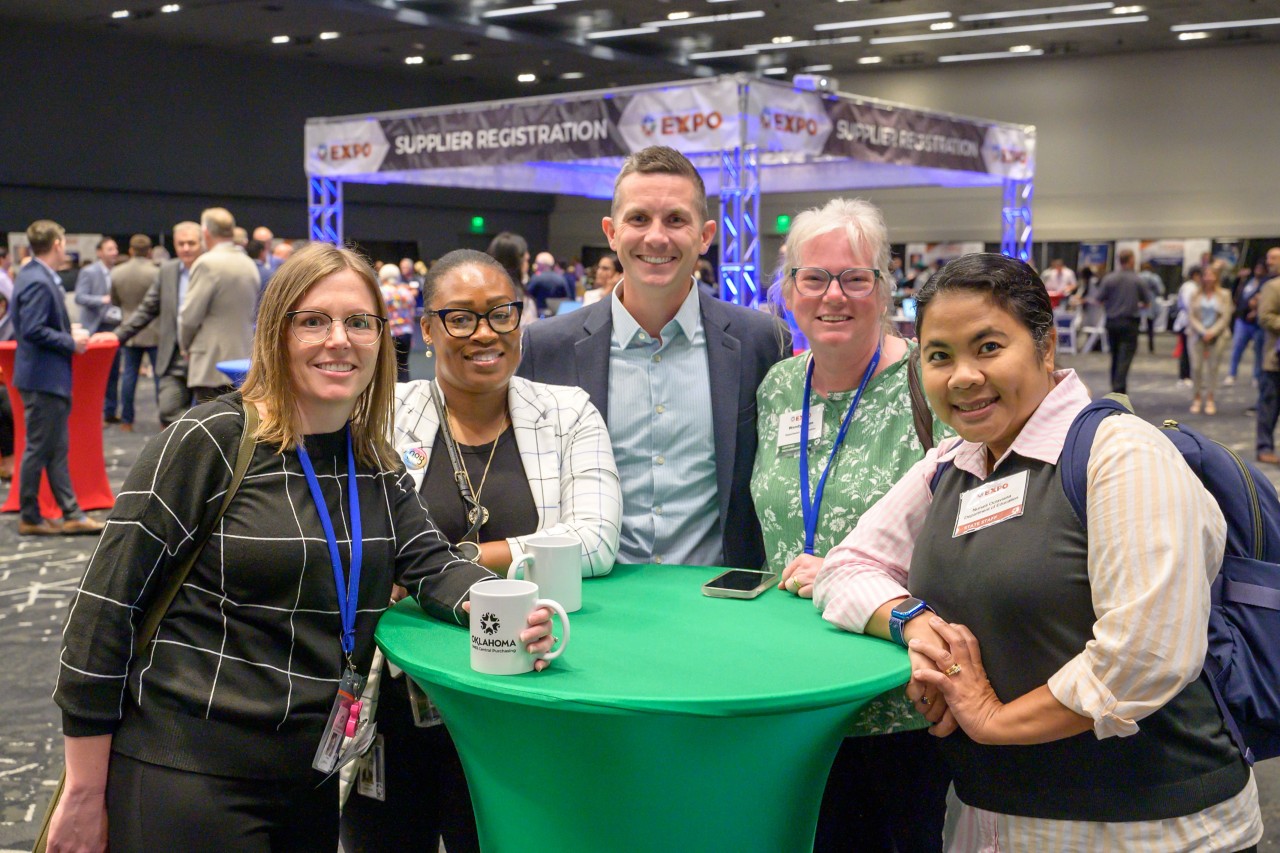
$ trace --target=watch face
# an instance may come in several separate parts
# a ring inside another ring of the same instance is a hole
[[[924,607],[925,603],[921,600],[912,596],[896,604],[892,609],[892,614],[895,616],[904,617]]]

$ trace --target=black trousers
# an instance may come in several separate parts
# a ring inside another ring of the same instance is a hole
[[[1263,370],[1259,380],[1259,395],[1256,413],[1256,452],[1273,452],[1275,448],[1274,434],[1278,419],[1280,419],[1280,371],[1267,371]]]
[[[846,738],[839,749],[823,796],[814,846],[814,853],[941,853],[947,794],[952,775],[937,747],[936,739],[925,730]]]
[[[386,795],[385,802],[366,797],[353,790],[342,811],[341,836],[344,853],[389,853],[414,850],[435,852],[442,837],[449,853],[479,853],[477,828],[465,776],[454,743],[443,725],[421,728],[414,726],[404,677],[394,679],[384,671],[377,714],[378,732],[384,738]]]
[[[20,505],[22,521],[38,525],[42,518],[39,503],[39,492],[42,473],[47,475],[50,487],[57,503],[68,521],[84,517],[73,490],[68,463],[70,398],[39,391],[19,391],[23,405],[26,442],[20,470]]]
[[[1127,377],[1137,349],[1140,324],[1139,318],[1124,319],[1119,318],[1106,320],[1106,329],[1111,350],[1111,391],[1121,393],[1127,393]]]
[[[241,779],[202,774],[155,765],[111,753],[107,789],[109,848],[113,853],[162,850],[217,853],[330,853],[337,850],[338,836],[337,774],[322,782],[320,774],[298,781]]]
[[[13,414],[8,389],[4,384],[0,382],[0,457],[12,456],[14,452],[14,425]]]

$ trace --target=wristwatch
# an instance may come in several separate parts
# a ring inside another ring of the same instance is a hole
[[[478,562],[481,555],[481,549],[477,542],[469,541],[464,541],[457,544],[455,548],[464,558],[472,562]]]
[[[906,623],[926,610],[933,611],[923,600],[914,597],[910,597],[896,603],[892,609],[889,620],[889,628],[891,639],[904,647],[908,644],[903,634]]]

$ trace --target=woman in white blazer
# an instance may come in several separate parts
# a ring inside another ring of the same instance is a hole
[[[520,362],[522,301],[505,268],[487,254],[459,249],[444,256],[430,270],[423,284],[422,332],[436,359],[436,379],[398,384],[393,442],[441,533],[478,562],[501,573],[524,554],[531,535],[560,534],[580,541],[583,577],[605,576],[612,568],[618,547],[622,497],[606,423],[582,389],[527,381],[513,376]],[[467,785],[452,742],[427,699],[405,678],[382,678],[377,721],[383,748],[374,750],[365,762],[382,762],[383,801],[353,791],[344,808],[341,842],[346,853],[437,848],[441,837],[450,853],[480,850]]]

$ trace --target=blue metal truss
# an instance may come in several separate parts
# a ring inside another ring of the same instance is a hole
[[[759,276],[760,264],[760,246],[758,228],[760,193],[760,179],[756,146],[722,150],[720,192],[720,277],[721,295],[724,300],[752,307],[764,297]]]
[[[1026,262],[1030,262],[1032,251],[1032,224],[1031,203],[1033,195],[1033,181],[1006,179],[1004,183],[1004,194],[1002,224],[1002,254]]]
[[[343,238],[343,214],[342,181],[336,178],[320,177],[309,177],[309,231],[311,240],[341,245]]]

